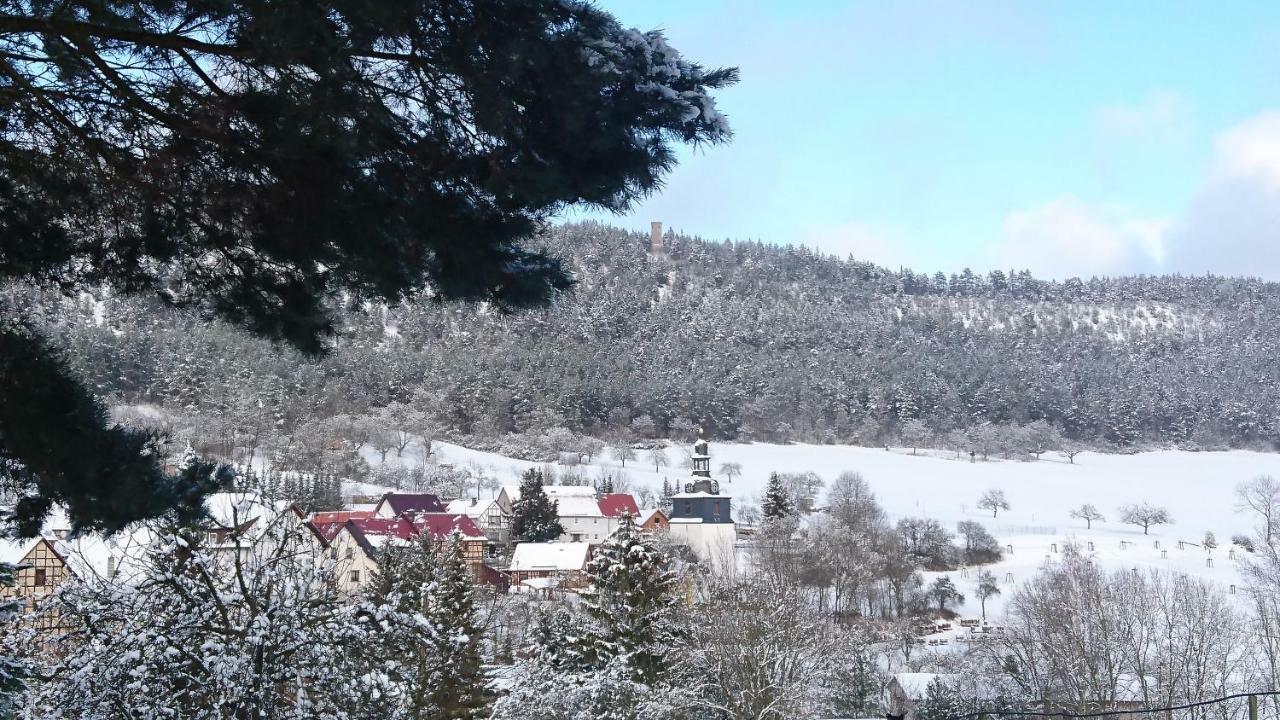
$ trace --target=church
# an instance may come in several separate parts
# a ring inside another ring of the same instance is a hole
[[[672,506],[669,521],[669,535],[687,544],[699,558],[718,571],[732,571],[735,565],[736,528],[732,517],[730,496],[721,494],[719,484],[711,475],[708,442],[700,437],[694,445],[691,476],[682,491],[671,496]]]

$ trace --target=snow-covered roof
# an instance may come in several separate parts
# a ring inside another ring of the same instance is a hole
[[[265,516],[270,517],[288,508],[289,503],[281,501],[272,501],[255,492],[223,492],[208,495],[205,499],[204,504],[212,522],[222,527],[229,529],[242,526],[249,522]]]
[[[39,543],[40,537],[27,540],[18,540],[0,539],[0,563],[16,563],[24,558],[27,554],[35,545]]]
[[[53,547],[74,575],[82,580],[89,581],[100,579],[118,579],[131,580],[140,577],[147,571],[147,550],[157,540],[154,531],[145,525],[140,525],[135,528],[123,531],[111,537],[88,536],[56,541]]]
[[[676,493],[671,496],[674,499],[690,499],[701,498],[724,499],[731,499],[729,495],[706,493],[708,492],[682,492],[680,493]]]
[[[594,496],[580,496],[570,495],[551,498],[557,503],[557,511],[560,518],[571,517],[584,517],[599,518],[604,517],[598,502]]]
[[[508,570],[513,571],[575,571],[584,569],[589,556],[590,545],[586,543],[564,542],[551,542],[549,543],[520,543],[515,547]]]
[[[474,519],[479,518],[486,514],[489,509],[497,503],[496,499],[492,499],[476,501],[468,498],[450,500],[446,507],[446,512],[455,515],[465,515]]]
[[[665,512],[659,508],[651,508],[647,509],[641,509],[637,517],[637,523],[643,525],[648,522],[656,515],[660,514],[665,518],[667,517]]]

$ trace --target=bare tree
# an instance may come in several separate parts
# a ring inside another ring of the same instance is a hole
[[[900,436],[903,442],[912,449],[912,455],[916,454],[918,448],[926,443],[931,436],[931,431],[925,423],[917,419],[910,419],[903,423],[900,432]]]
[[[1000,510],[1008,511],[1011,508],[1002,489],[990,489],[981,496],[977,504],[978,508],[992,511],[992,517],[995,518]]]
[[[666,453],[666,447],[659,443],[650,448],[646,455],[647,460],[655,466],[655,473],[660,472],[661,468],[669,465],[669,460]]]
[[[1037,420],[1026,426],[1027,451],[1038,460],[1044,452],[1058,449],[1062,443],[1061,435],[1056,427],[1043,420]]]
[[[1091,523],[1094,521],[1104,522],[1105,518],[1097,508],[1091,504],[1086,503],[1077,508],[1073,509],[1069,512],[1069,517],[1076,519],[1082,519],[1086,521],[1087,529],[1091,529]]]
[[[720,465],[719,469],[719,473],[725,477],[730,484],[734,479],[740,477],[742,472],[742,467],[741,463],[733,462],[725,462]]]
[[[1001,594],[995,575],[988,570],[983,569],[979,571],[975,593],[980,602],[982,617],[986,621],[985,602],[989,599]]]
[[[1238,512],[1251,511],[1257,515],[1262,523],[1261,531],[1265,540],[1269,542],[1274,535],[1275,526],[1280,517],[1280,484],[1272,476],[1263,474],[1238,485],[1235,492],[1237,500],[1236,508]]]
[[[634,449],[627,445],[621,445],[613,448],[610,455],[616,460],[620,462],[624,468],[628,460],[634,461],[637,457]]]
[[[1173,705],[1180,699],[1237,693],[1255,682],[1270,682],[1254,677],[1255,646],[1246,635],[1248,625],[1233,601],[1211,584],[1185,575],[1154,572],[1147,574],[1125,570],[1108,575],[1070,544],[1060,562],[1049,565],[1010,598],[1005,611],[1005,632],[979,648],[991,667],[1007,674],[1022,695],[1046,699],[1045,711],[1082,707],[1111,708],[1119,702],[1139,698],[1148,706]]]
[[[1166,508],[1145,503],[1124,506],[1120,507],[1121,521],[1127,524],[1143,527],[1144,534],[1149,534],[1149,528],[1158,525],[1170,524],[1174,521]]]
[[[689,670],[706,680],[711,691],[705,694],[703,702],[717,717],[768,720],[818,716],[825,686],[839,660],[832,633],[824,627],[822,617],[795,586],[778,586],[757,580],[737,585],[724,585],[710,589],[708,602],[699,607],[703,620],[693,627],[693,650],[688,656]]]
[[[1084,445],[1074,440],[1064,440],[1061,444],[1059,450],[1062,454],[1068,458],[1070,464],[1074,464],[1074,458],[1085,450]]]

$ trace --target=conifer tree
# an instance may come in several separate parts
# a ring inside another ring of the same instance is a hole
[[[486,690],[487,681],[480,656],[481,633],[473,598],[474,589],[471,571],[463,556],[463,540],[455,529],[442,551],[436,566],[434,583],[426,605],[426,614],[432,630],[431,645],[437,669],[427,681],[424,705],[435,709],[429,717],[444,720],[463,720],[483,716],[489,700]]]
[[[206,2],[122,3],[70,0],[64,3],[10,3],[0,18],[6,97],[0,105],[0,280],[41,282],[69,294],[104,289],[163,300],[318,355],[327,348],[339,292],[389,303],[429,292],[434,298],[486,300],[502,310],[543,305],[573,281],[559,259],[525,245],[543,223],[567,206],[588,205],[622,211],[658,187],[675,162],[674,144],[724,142],[732,134],[711,93],[736,81],[735,69],[706,69],[682,57],[659,32],[633,31],[590,3],[536,0],[475,3]],[[115,529],[178,505],[193,511],[216,485],[178,482],[162,473],[150,434],[108,426],[103,407],[24,321],[23,310],[6,304],[0,312],[0,477],[21,490],[17,526],[31,537],[53,502],[68,505],[77,529]]]
[[[24,679],[28,671],[27,664],[16,658],[0,655],[0,718],[10,717],[15,698],[20,694],[24,687]],[[22,600],[12,599],[8,600],[0,600],[0,624],[11,623],[24,606]],[[13,587],[16,583],[17,566],[9,563],[0,563],[0,588]]]
[[[663,680],[670,666],[669,652],[680,634],[673,617],[679,604],[676,575],[669,567],[669,561],[655,537],[637,528],[632,517],[623,517],[618,528],[596,551],[586,570],[593,590],[584,603],[584,609],[593,623],[593,633],[585,635],[583,655],[598,668],[620,658],[631,670],[636,680],[649,684]]]
[[[766,521],[782,519],[795,513],[789,497],[777,472],[771,474],[767,486],[762,511]]]
[[[543,476],[540,470],[533,467],[523,474],[520,489],[520,498],[513,505],[512,529],[513,535],[518,541],[531,542],[549,542],[555,540],[565,533],[563,527],[559,522],[558,503],[547,496],[543,488]]]

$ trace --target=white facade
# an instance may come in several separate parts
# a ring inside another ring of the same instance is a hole
[[[673,540],[688,545],[701,561],[706,562],[715,572],[728,572],[736,568],[735,549],[736,539],[736,526],[732,523],[706,523],[696,518],[672,518],[669,522],[669,535]]]

